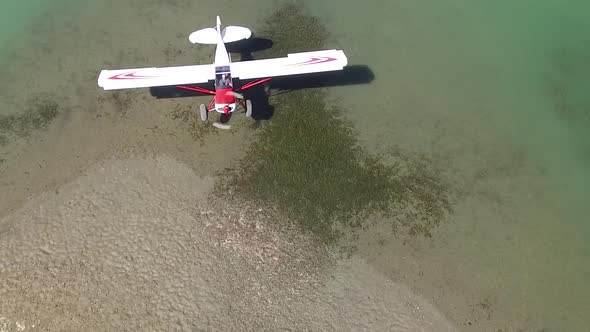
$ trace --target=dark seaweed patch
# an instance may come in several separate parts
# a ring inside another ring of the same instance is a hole
[[[333,244],[340,236],[339,226],[354,228],[360,227],[372,214],[386,214],[394,227],[403,226],[409,229],[410,234],[430,236],[432,228],[436,226],[450,209],[446,187],[424,160],[397,151],[391,161],[385,162],[381,156],[373,156],[363,149],[357,142],[350,124],[342,118],[341,113],[337,108],[329,107],[325,101],[326,91],[321,89],[290,92],[272,97],[272,102],[276,107],[276,113],[271,122],[257,133],[245,157],[220,173],[222,180],[217,183],[215,194],[248,200],[257,205],[264,204],[271,206],[290,219],[299,223],[302,228],[320,237],[325,243]],[[280,7],[263,22],[261,34],[273,40],[273,48],[264,52],[264,57],[283,56],[287,53],[321,48],[328,36],[326,29],[317,18],[309,15],[299,4],[287,4]]]
[[[57,117],[60,111],[60,106],[51,95],[42,94],[31,97],[28,101],[24,112],[15,114],[5,115],[0,115],[0,143],[7,144],[9,136],[27,137],[35,130],[46,129],[51,122]]]

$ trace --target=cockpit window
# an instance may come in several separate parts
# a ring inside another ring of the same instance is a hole
[[[215,85],[216,89],[222,89],[231,88],[232,86],[232,82],[231,75],[228,71],[227,73],[220,73],[216,74],[216,78]]]

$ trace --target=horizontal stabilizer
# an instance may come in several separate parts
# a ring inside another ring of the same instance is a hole
[[[206,28],[195,31],[189,35],[189,41],[194,44],[217,44],[218,38],[218,33],[216,29],[214,28]]]
[[[218,31],[214,28],[204,28],[194,32],[189,35],[189,41],[194,44],[217,44],[218,40]],[[222,34],[222,39],[224,43],[229,43],[241,40],[250,38],[252,34],[248,28],[237,26],[228,26],[223,29]]]
[[[228,26],[223,29],[222,36],[224,44],[225,43],[229,43],[241,40],[250,38],[252,34],[250,30],[250,29],[244,27],[236,26]]]

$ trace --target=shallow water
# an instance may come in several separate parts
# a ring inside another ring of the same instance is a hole
[[[0,4],[0,20],[2,23],[2,28],[0,31],[0,44],[3,45],[17,37],[21,32],[24,29],[34,22],[50,5],[51,1],[44,0],[24,1],[5,1]],[[6,51],[6,47],[2,47],[2,51]]]
[[[406,269],[417,287],[437,298],[436,302],[459,319],[456,299],[472,300],[475,307],[484,296],[492,304],[480,306],[484,318],[475,324],[473,317],[457,322],[473,329],[512,328],[584,331],[589,324],[586,312],[590,312],[590,288],[588,284],[590,248],[586,240],[590,234],[589,209],[586,202],[590,189],[590,99],[587,93],[590,82],[589,3],[584,1],[508,1],[480,2],[456,0],[444,1],[344,2],[325,1],[308,3],[335,33],[334,44],[347,50],[351,62],[369,65],[376,72],[376,80],[372,86],[343,88],[332,92],[349,109],[348,113],[358,127],[362,141],[374,150],[385,153],[395,146],[421,151],[432,158],[456,185],[468,193],[458,201],[452,221],[429,243],[417,244],[413,250],[395,246],[380,246],[368,235],[361,251],[383,270],[400,278],[406,277],[400,270]],[[420,262],[404,263],[400,256],[411,255]]]
[[[332,45],[345,49],[351,64],[366,64],[375,72],[376,80],[369,85],[334,88],[332,94],[344,108],[358,131],[361,142],[374,151],[387,153],[396,147],[425,154],[464,195],[459,198],[450,221],[442,226],[432,239],[416,240],[406,247],[391,237],[384,246],[377,238],[379,228],[362,235],[359,251],[372,265],[392,278],[403,281],[433,300],[449,316],[467,330],[548,330],[581,331],[587,328],[590,309],[590,289],[586,279],[590,275],[589,208],[586,203],[590,190],[590,99],[586,91],[590,83],[590,24],[587,18],[590,6],[586,1],[510,1],[480,2],[462,0],[374,1],[369,5],[363,2],[324,0],[307,2],[313,13],[321,17],[333,34]],[[5,3],[0,6],[4,25],[0,43],[12,38],[55,2],[39,0],[27,6]],[[186,34],[195,25],[184,21],[166,23],[168,29]],[[151,13],[150,21],[173,20],[175,10]],[[81,68],[92,69],[92,58],[78,48]],[[130,23],[114,13],[113,24],[122,26]],[[128,41],[132,48],[148,42],[147,38]],[[155,58],[135,56],[140,65],[146,65]],[[122,33],[122,38],[141,28],[139,24]],[[256,19],[252,17],[233,24],[254,24]],[[62,73],[79,79],[82,74],[66,70]],[[239,15],[227,12],[228,20],[237,20]],[[60,9],[51,13],[52,19],[59,20]],[[195,14],[201,23],[208,13]]]

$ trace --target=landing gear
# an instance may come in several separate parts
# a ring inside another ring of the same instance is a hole
[[[231,129],[231,125],[228,124],[228,123],[231,118],[232,114],[230,113],[228,114],[220,114],[219,121],[213,123],[213,126],[219,129],[223,129],[227,130]]]
[[[251,100],[247,100],[245,101],[246,103],[246,117],[251,117],[252,115],[252,105]]]
[[[248,99],[241,98],[241,100],[238,100],[239,104],[244,108],[246,117],[251,117],[252,115],[252,111],[253,109],[251,100],[246,100]]]
[[[207,121],[207,118],[208,114],[206,106],[204,104],[200,104],[199,110],[200,112],[200,117],[203,122]]]
[[[235,92],[233,92],[237,104],[244,108],[246,117],[251,118],[253,109],[252,102],[253,101],[243,98],[243,95]],[[220,114],[220,122],[214,122],[213,125],[214,126],[221,129],[229,129],[231,128],[229,124],[227,124],[230,118],[232,113],[237,109],[237,106],[234,110]],[[201,121],[205,122],[208,121],[208,116],[209,110],[214,111],[213,107],[215,106],[214,99],[207,107],[204,103],[199,105],[199,114]],[[228,104],[226,107],[227,108],[231,107]],[[219,112],[219,110],[216,111]]]

